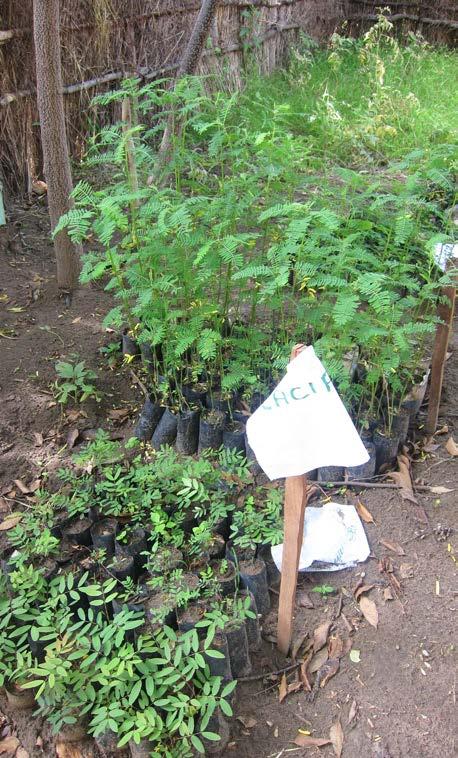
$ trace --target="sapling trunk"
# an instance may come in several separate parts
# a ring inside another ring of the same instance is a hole
[[[41,135],[49,212],[52,230],[56,227],[60,217],[72,207],[72,179],[66,132],[62,87],[60,30],[60,0],[33,0],[33,27],[36,69],[37,101],[40,118]],[[73,244],[66,229],[62,229],[55,237],[54,244],[57,266],[57,281],[60,290],[69,297],[77,285],[80,268],[81,246]]]

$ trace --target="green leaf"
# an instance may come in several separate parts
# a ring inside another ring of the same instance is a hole
[[[201,733],[202,737],[210,741],[220,741],[221,737],[220,735],[212,732],[210,732],[205,731]]]
[[[129,705],[133,705],[133,704],[137,699],[139,695],[142,688],[142,680],[138,680],[133,687],[129,695],[128,700]]]
[[[200,754],[205,755],[205,750],[204,746],[202,742],[197,736],[197,735],[193,734],[192,736],[191,734],[191,740],[192,744],[194,747]]]
[[[222,699],[221,699],[219,703],[219,705],[223,714],[229,717],[232,717],[233,713],[233,711],[230,705],[226,700]]]
[[[223,689],[221,693],[221,697],[225,698],[226,697],[234,691],[237,685],[237,680],[232,680],[234,681],[229,682]]]

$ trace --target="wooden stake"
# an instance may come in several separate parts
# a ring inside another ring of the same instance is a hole
[[[300,476],[288,477],[285,481],[284,522],[284,534],[280,592],[278,616],[277,639],[278,648],[286,656],[291,642],[292,622],[300,553],[302,546],[305,510],[307,499],[307,482],[305,474]]]
[[[277,645],[282,654],[287,655],[291,643],[292,621],[299,563],[299,559],[302,546],[305,509],[307,501],[307,480],[305,474],[286,478],[285,483],[284,514],[284,535],[277,632]],[[293,348],[291,355],[291,361],[304,349],[305,345],[299,344]]]
[[[438,324],[436,331],[433,353],[431,368],[430,390],[426,428],[427,434],[432,435],[436,432],[442,390],[444,370],[447,350],[453,321],[456,293],[456,287],[453,285],[444,288],[441,293],[443,297],[447,298],[448,302],[439,304],[438,309],[438,315],[443,323]]]

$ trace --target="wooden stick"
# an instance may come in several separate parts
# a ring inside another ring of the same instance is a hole
[[[292,619],[297,581],[299,560],[302,544],[304,519],[307,496],[307,484],[305,474],[286,478],[285,483],[284,516],[284,535],[278,617],[277,638],[277,645],[282,654],[287,655],[291,643]]]
[[[438,307],[438,315],[442,322],[437,325],[432,359],[429,401],[427,421],[425,426],[427,434],[431,435],[435,433],[438,419],[447,349],[452,328],[454,314],[456,294],[456,287],[452,285],[442,289],[442,297],[447,298],[447,302],[441,302]]]
[[[307,501],[307,477],[303,474],[297,476],[287,477],[285,481],[284,514],[284,535],[278,617],[277,634],[277,645],[282,654],[287,655],[291,643],[292,621],[300,554],[302,546],[305,509]],[[293,349],[291,355],[291,361],[304,349],[304,345],[298,344]]]
[[[352,487],[354,486],[369,489],[369,488],[392,489],[402,489],[401,485],[390,483],[377,483],[362,481],[350,480],[352,481],[328,481],[320,482],[321,485],[343,486],[348,487]],[[414,490],[422,492],[431,492],[433,487],[426,485],[418,485],[414,484],[413,486]]]

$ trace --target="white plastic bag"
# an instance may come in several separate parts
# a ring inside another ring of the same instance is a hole
[[[299,571],[334,571],[352,567],[368,558],[370,550],[366,535],[362,523],[354,506],[330,502],[319,508],[315,507],[307,507],[305,511],[304,528],[304,535],[299,564]],[[271,548],[272,556],[277,568],[281,571],[283,548],[282,544]]]

